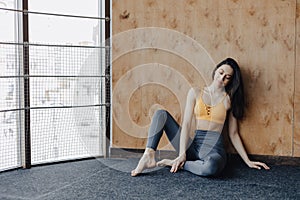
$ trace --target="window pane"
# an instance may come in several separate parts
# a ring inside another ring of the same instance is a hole
[[[30,91],[31,107],[43,107],[46,109],[31,110],[32,161],[33,164],[83,157],[99,156],[103,154],[102,150],[101,135],[104,134],[101,120],[105,119],[100,104],[103,104],[101,97],[103,90],[100,86],[102,72],[100,62],[102,48],[74,47],[30,46],[30,74],[38,77],[31,77],[30,82]]]
[[[105,67],[102,63],[104,63],[104,49],[100,47],[102,38],[101,25],[104,21],[103,20],[82,18],[66,16],[57,16],[38,14],[29,14],[29,38],[30,44],[29,51],[30,75],[35,77],[30,77],[30,99],[31,107],[39,107],[39,109],[33,109],[30,114],[31,120],[32,164],[103,155],[103,138],[105,120],[103,102],[104,87],[103,83]],[[30,10],[34,10],[38,12],[52,12],[56,13],[91,16],[93,13],[97,15],[99,7],[97,1],[48,1],[44,4],[36,0],[30,1]],[[90,2],[94,2],[93,8],[91,8]],[[89,9],[97,10],[90,13]]]
[[[105,64],[104,53],[105,49],[99,47],[103,45],[104,37],[104,20],[74,17],[48,15],[29,13],[29,62],[30,72],[29,76],[30,88],[23,88],[23,45],[16,44],[23,42],[18,39],[19,26],[18,19],[20,13],[0,9],[0,123],[0,171],[21,166],[21,137],[24,133],[23,126],[24,121],[23,92],[29,90],[31,111],[30,110],[32,163],[41,163],[103,155],[103,149],[105,129],[105,107],[103,107],[105,94],[104,75]],[[104,1],[92,0],[81,1],[77,0],[29,0],[29,11],[43,12],[67,15],[94,17],[103,17]],[[6,8],[17,9],[17,3],[22,0],[0,0],[0,8]],[[60,44],[55,46],[50,44]]]
[[[15,6],[16,0],[0,0],[0,7],[3,8],[15,9]]]
[[[31,14],[33,15],[29,15],[30,24],[29,33],[30,38],[30,42],[39,43],[44,43],[76,45],[99,45],[99,26],[100,20],[90,19],[73,18],[69,17],[49,16],[37,15]]]
[[[0,42],[7,41],[11,42],[15,40],[15,17],[16,13],[12,11],[2,10],[0,10]],[[14,9],[15,5],[15,2],[12,0],[0,0],[0,7],[3,8],[7,8]]]
[[[33,110],[31,112],[31,120],[33,125],[31,129],[32,143],[32,163],[34,164],[57,161],[88,157],[97,156],[101,155],[102,149],[100,134],[99,133],[103,131],[99,125],[100,108],[95,107],[91,107],[89,108],[57,108]]]
[[[62,14],[76,15],[85,16],[97,17],[100,16],[99,8],[104,0],[29,0],[29,10],[31,11],[35,11],[51,13]]]
[[[6,10],[0,10],[0,77],[1,75],[0,82],[0,171],[21,166],[20,135],[21,130],[20,129],[21,113],[24,111],[19,111],[20,105],[20,89],[21,79],[18,77],[20,72],[20,64],[22,60],[22,46],[13,43],[17,42],[17,30],[16,26],[18,13]],[[16,0],[0,0],[0,7],[3,8],[15,9]],[[11,44],[5,44],[9,42]]]

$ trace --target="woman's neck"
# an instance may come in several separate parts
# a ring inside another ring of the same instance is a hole
[[[207,90],[208,89],[210,93],[224,93],[225,91],[225,87],[221,86],[221,87],[213,83],[211,85],[207,86]]]

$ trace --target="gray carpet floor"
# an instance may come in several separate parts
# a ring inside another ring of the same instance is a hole
[[[102,158],[81,161],[33,167],[30,169],[19,169],[0,173],[0,200],[37,199],[49,200],[64,199],[82,199],[86,200],[95,199],[191,199],[288,199],[300,199],[300,166],[278,165],[271,165],[271,170],[267,171],[250,169],[239,160],[230,161],[222,175],[216,178],[205,178],[197,176],[185,171],[180,171],[174,174],[169,172],[169,168],[166,167],[149,170],[137,177],[131,177],[130,172],[136,165],[139,160],[135,158],[121,159],[106,159]]]

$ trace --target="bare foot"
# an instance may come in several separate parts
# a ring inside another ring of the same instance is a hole
[[[157,166],[163,167],[166,166],[172,166],[173,164],[173,160],[168,159],[164,159],[162,160],[158,162],[157,161]]]
[[[131,171],[131,176],[136,176],[142,172],[143,170],[152,168],[156,167],[155,154],[154,150],[153,152],[145,152],[139,162],[137,166],[134,170]]]

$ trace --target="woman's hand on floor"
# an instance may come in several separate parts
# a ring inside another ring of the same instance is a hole
[[[184,164],[186,160],[186,156],[185,155],[182,155],[178,156],[175,160],[174,158],[173,162],[170,172],[175,173],[179,170],[182,169]]]
[[[265,164],[266,163],[255,161],[250,161],[246,164],[251,168],[260,169],[263,167],[264,169],[268,170],[271,168],[269,167]]]

